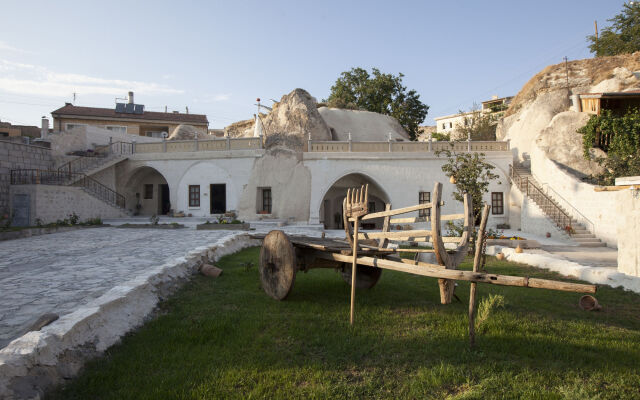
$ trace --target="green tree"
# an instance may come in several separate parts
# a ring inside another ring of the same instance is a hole
[[[496,167],[485,161],[485,154],[476,152],[470,153],[456,153],[448,150],[444,150],[436,153],[439,157],[443,154],[447,157],[447,161],[441,168],[445,175],[455,179],[456,190],[453,194],[454,199],[463,203],[463,195],[468,192],[471,196],[473,204],[473,211],[475,222],[479,224],[483,202],[483,195],[488,192],[489,185],[492,180],[496,180],[500,177],[492,172]]]
[[[502,112],[492,113],[488,113],[482,112],[480,108],[475,103],[469,112],[459,111],[463,118],[462,122],[456,125],[457,137],[461,140],[465,140],[469,137],[474,141],[489,141],[496,140],[496,133],[497,121],[503,114]]]
[[[608,20],[612,25],[601,30],[599,38],[596,40],[596,35],[591,35],[587,36],[587,40],[591,43],[589,46],[591,52],[598,56],[610,56],[620,54],[632,53],[640,50],[640,4],[633,2],[633,4],[624,4],[621,13]]]
[[[364,110],[384,114],[394,117],[409,134],[412,139],[417,138],[419,125],[423,122],[428,112],[428,106],[420,101],[420,97],[415,90],[408,90],[402,83],[403,74],[399,72],[398,76],[382,73],[377,68],[373,68],[371,74],[362,68],[353,68],[349,71],[343,72],[331,88],[331,92],[326,102],[329,107]]]

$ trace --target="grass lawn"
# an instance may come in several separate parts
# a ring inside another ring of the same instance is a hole
[[[467,330],[469,283],[459,282],[456,293],[463,302],[440,306],[437,280],[385,270],[376,288],[356,292],[356,327],[349,326],[349,288],[334,270],[316,270],[298,274],[294,289],[287,300],[279,302],[267,297],[260,287],[257,264],[259,248],[253,248],[225,257],[218,264],[225,272],[217,279],[198,276],[162,305],[158,316],[108,350],[103,357],[88,364],[80,376],[49,394],[48,399],[207,399],[211,398],[266,399],[366,398],[465,399],[517,398],[600,399],[640,399],[640,296],[618,289],[600,288],[596,296],[604,308],[599,312],[583,312],[577,305],[580,294],[537,289],[478,285],[479,301],[486,300],[490,294],[504,295],[505,307],[495,308],[477,330],[476,349],[469,350]],[[494,273],[560,279],[556,274],[488,257],[487,270]],[[248,269],[243,264],[249,260],[255,265]],[[469,260],[461,267],[470,270]]]

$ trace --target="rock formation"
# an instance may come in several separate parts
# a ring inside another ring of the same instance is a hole
[[[320,107],[318,111],[330,129],[332,140],[347,141],[350,133],[353,141],[387,141],[391,132],[391,140],[410,140],[409,136],[396,119],[387,115],[366,111],[341,109],[324,107]]]
[[[198,138],[198,132],[194,126],[185,124],[179,124],[173,131],[169,136],[167,140],[192,140]],[[199,136],[205,136],[203,133]]]
[[[598,170],[597,164],[582,158],[582,136],[574,131],[584,125],[588,119],[589,115],[570,110],[572,103],[571,96],[575,94],[631,90],[640,87],[640,81],[634,72],[640,70],[640,52],[632,54],[573,61],[549,66],[533,77],[514,98],[503,120],[499,123],[496,134],[498,140],[511,140],[511,147],[520,160],[526,161],[530,152],[537,146],[545,152],[548,158],[560,164],[568,170],[580,176],[592,174]],[[567,66],[569,74],[569,88],[567,88]]]

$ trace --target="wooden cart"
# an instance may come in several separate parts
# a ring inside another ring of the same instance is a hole
[[[353,322],[355,289],[370,289],[379,281],[383,269],[405,272],[438,279],[442,304],[451,303],[456,280],[472,281],[472,305],[470,302],[470,318],[475,309],[475,283],[550,289],[583,293],[596,293],[595,285],[580,284],[533,278],[493,274],[478,271],[489,207],[485,206],[478,236],[481,240],[477,244],[473,271],[462,271],[456,269],[468,252],[469,243],[473,235],[473,209],[470,196],[464,195],[464,214],[441,215],[441,202],[442,184],[436,183],[433,192],[433,202],[392,210],[388,203],[384,212],[367,213],[368,190],[365,186],[358,190],[349,190],[343,204],[344,223],[346,234],[345,240],[299,236],[288,236],[283,231],[274,230],[265,235],[253,235],[263,240],[260,256],[260,277],[263,288],[268,295],[278,300],[284,300],[294,287],[296,272],[318,268],[333,268],[341,271],[343,279],[351,285],[351,322]],[[441,235],[441,222],[458,219],[464,220],[464,230],[461,237],[447,237]],[[437,264],[404,259],[397,256],[399,251],[419,253],[434,252]],[[390,242],[430,242],[433,248],[403,249],[389,247]],[[359,232],[359,222],[382,219],[382,230],[375,232]],[[419,230],[391,230],[395,224],[412,224],[430,221],[430,228]],[[431,210],[429,216],[397,218],[400,214],[413,213],[421,210]],[[444,243],[455,243],[455,247],[447,250]]]

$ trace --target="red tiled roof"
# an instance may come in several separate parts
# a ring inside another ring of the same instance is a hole
[[[97,117],[102,118],[124,119],[150,121],[150,120],[183,123],[208,124],[207,115],[197,114],[173,113],[155,112],[150,112],[146,111],[142,114],[117,113],[114,109],[90,107],[83,107],[70,105],[66,105],[52,112],[52,115],[57,116]]]

